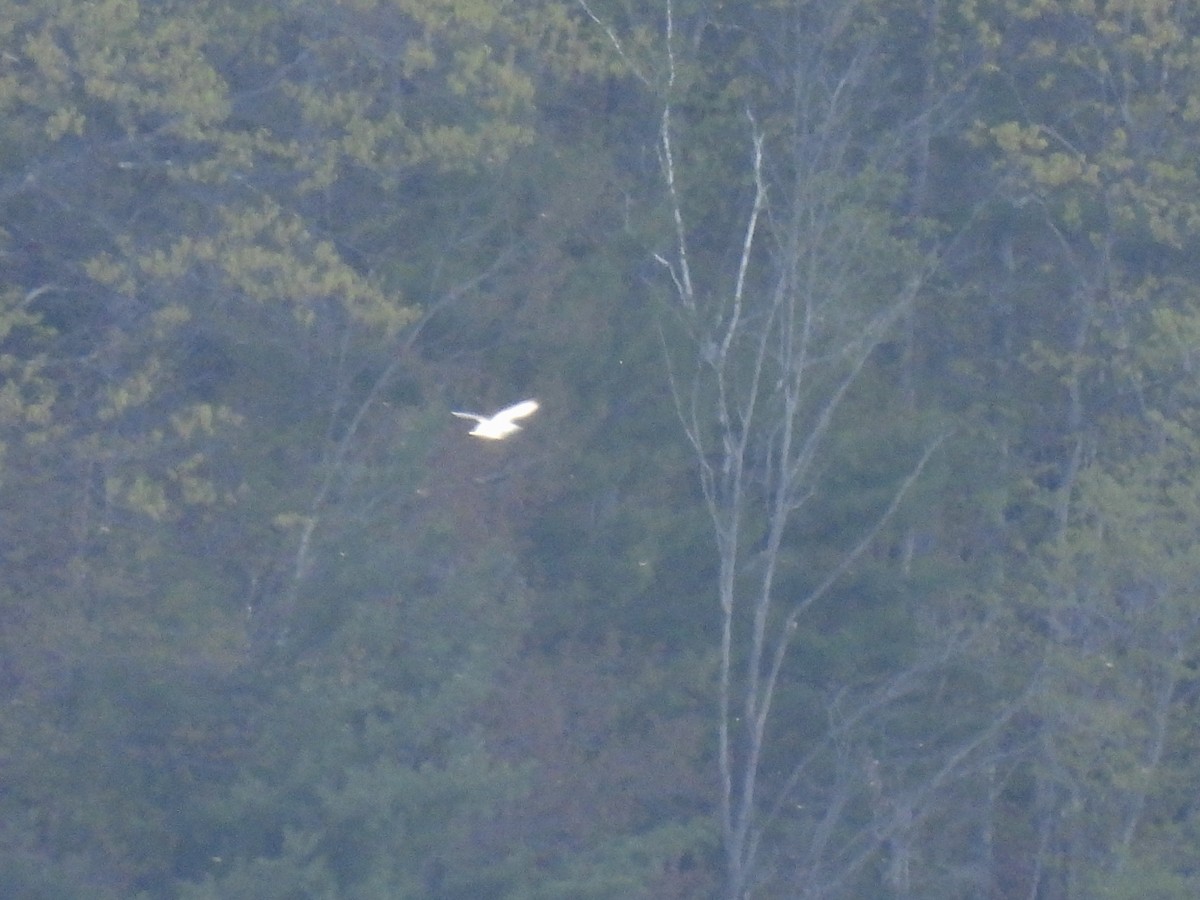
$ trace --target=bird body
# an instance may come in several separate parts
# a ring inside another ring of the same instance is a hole
[[[537,400],[529,399],[505,408],[489,417],[472,413],[453,411],[452,415],[461,418],[470,419],[478,423],[468,434],[481,438],[495,440],[503,439],[520,430],[521,426],[517,425],[514,420],[527,417],[535,412],[539,407]]]

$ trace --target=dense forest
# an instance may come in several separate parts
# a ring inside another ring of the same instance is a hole
[[[976,898],[1194,900],[1200,890],[1200,6],[1186,0],[65,0],[0,0],[0,886],[16,900],[376,900],[477,898]],[[492,412],[528,397],[541,405],[507,440],[479,440],[450,411]]]

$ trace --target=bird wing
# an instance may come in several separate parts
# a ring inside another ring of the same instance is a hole
[[[461,418],[470,419],[480,423],[486,421],[486,417],[471,413],[455,411],[451,411],[451,415]]]
[[[526,417],[534,413],[539,408],[539,404],[536,400],[530,399],[513,405],[502,410],[496,413],[492,418],[497,421],[510,421]]]

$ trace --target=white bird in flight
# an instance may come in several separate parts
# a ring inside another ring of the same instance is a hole
[[[501,410],[490,417],[482,416],[472,413],[453,411],[454,416],[473,420],[478,423],[468,434],[482,438],[496,440],[503,439],[520,430],[521,426],[517,425],[514,420],[524,418],[534,413],[540,407],[535,399],[528,399]]]

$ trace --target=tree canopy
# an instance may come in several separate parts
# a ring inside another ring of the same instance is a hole
[[[1200,12],[1181,0],[941,2],[937,0],[754,0],[742,4],[619,0],[274,0],[181,2],[0,0],[0,726],[0,884],[15,898],[376,900],[402,898],[1195,898],[1197,840],[1198,458]],[[527,397],[539,408],[506,440],[477,441],[450,411],[501,409]]]

